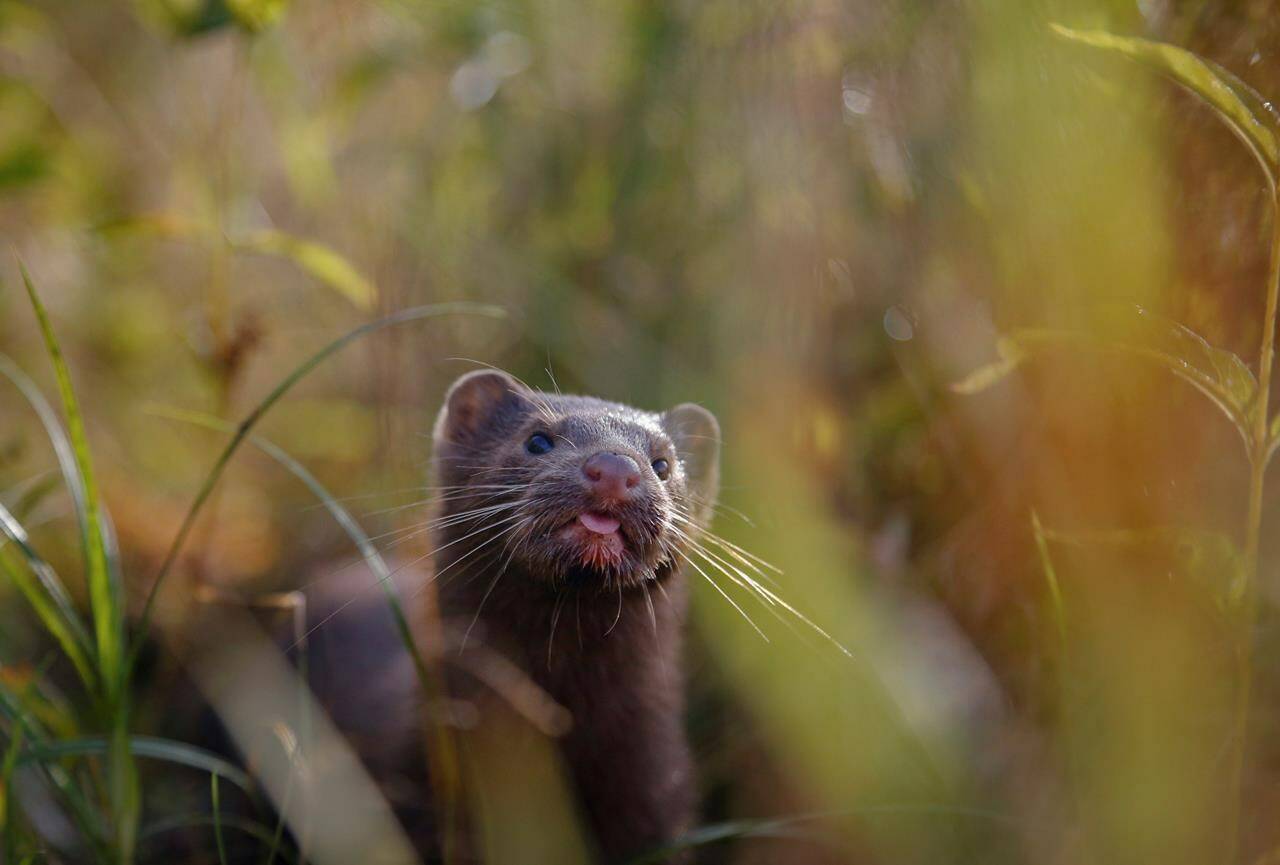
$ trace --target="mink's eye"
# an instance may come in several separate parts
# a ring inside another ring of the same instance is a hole
[[[531,436],[527,441],[525,446],[527,451],[531,454],[536,455],[542,455],[552,450],[554,446],[550,438],[546,434],[538,433]]]
[[[652,468],[658,478],[664,481],[668,479],[670,470],[670,465],[667,459],[659,458],[652,462]]]

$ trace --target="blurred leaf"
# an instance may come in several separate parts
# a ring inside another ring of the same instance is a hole
[[[278,21],[288,6],[288,0],[134,0],[134,6],[143,17],[180,36],[193,37],[202,35],[234,23],[247,32],[254,33],[260,32]]]
[[[376,286],[359,272],[345,257],[323,244],[273,229],[258,231],[244,238],[224,238],[215,227],[180,215],[161,212],[109,222],[99,227],[104,231],[123,235],[140,234],[199,243],[209,246],[226,242],[236,251],[282,257],[291,261],[302,270],[344,296],[361,309],[373,309],[377,299]]]
[[[1125,336],[1140,342],[1124,341],[1088,332],[1037,328],[1018,329],[997,342],[998,360],[979,369],[952,386],[953,390],[966,394],[978,393],[1001,381],[1028,359],[1041,355],[1077,349],[1123,354],[1157,362],[1209,398],[1233,424],[1248,448],[1249,418],[1255,403],[1257,384],[1253,374],[1240,358],[1231,352],[1214,347],[1198,334],[1183,325],[1156,317],[1139,308],[1136,318],[1126,321]]]
[[[1122,55],[1152,68],[1175,81],[1208,104],[1254,154],[1273,188],[1280,168],[1280,112],[1248,85],[1223,67],[1176,46],[1137,38],[1121,37],[1099,30],[1079,31],[1054,23],[1049,26],[1062,38]]]
[[[106,233],[129,235],[137,234],[206,243],[210,243],[217,238],[217,232],[210,226],[177,214],[158,212],[108,221],[99,225],[98,229]]]
[[[11,149],[0,155],[0,190],[27,185],[39,179],[48,173],[50,165],[50,159],[44,148],[34,143],[28,143]]]
[[[1024,355],[1016,337],[1001,337],[997,340],[996,348],[999,359],[977,369],[962,380],[952,385],[952,391],[967,395],[972,395],[988,389],[1001,381],[1017,369],[1024,359]]]
[[[283,15],[288,5],[288,0],[225,0],[226,5],[239,24],[251,32],[258,32],[265,29],[280,19]]]
[[[361,309],[372,309],[377,299],[377,289],[344,257],[324,245],[274,230],[267,230],[256,233],[241,241],[232,241],[236,249],[280,256],[290,259],[300,268],[345,296]]]
[[[134,0],[133,4],[140,17],[180,36],[196,36],[214,30],[231,23],[233,19],[230,11],[222,0]]]

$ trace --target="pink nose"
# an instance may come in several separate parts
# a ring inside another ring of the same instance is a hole
[[[588,482],[592,492],[601,497],[620,501],[629,498],[632,489],[641,481],[641,475],[637,464],[631,457],[611,452],[597,452],[583,463],[582,471]]]

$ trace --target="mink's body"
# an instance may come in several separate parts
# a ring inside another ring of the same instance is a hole
[[[440,613],[445,623],[512,662],[571,715],[571,727],[558,744],[580,812],[601,860],[612,863],[672,841],[691,826],[695,796],[691,762],[683,728],[682,631],[687,595],[681,566],[687,540],[707,520],[717,487],[718,429],[712,415],[688,403],[659,415],[592,398],[534,392],[502,373],[483,371],[463,376],[450,391],[436,424],[433,465],[442,492],[434,563]],[[452,687],[484,710],[493,703],[480,683],[455,674]]]

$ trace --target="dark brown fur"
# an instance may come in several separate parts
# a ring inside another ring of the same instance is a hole
[[[709,412],[688,404],[659,415],[592,398],[534,392],[500,372],[482,371],[463,376],[451,389],[435,427],[434,473],[443,490],[440,516],[447,521],[433,539],[440,611],[446,621],[469,632],[467,638],[503,653],[571,714],[572,726],[559,745],[582,816],[603,861],[613,862],[673,840],[691,826],[696,793],[683,726],[682,631],[686,602],[681,533],[691,534],[707,520],[717,487],[718,427]],[[628,456],[641,470],[635,497],[625,502],[597,501],[581,469],[585,459],[600,451]],[[573,530],[578,513],[589,510],[618,518],[626,551],[603,563],[586,561]],[[531,455],[525,444],[536,432],[551,438],[554,450]],[[669,460],[670,476],[663,481],[650,466],[656,458]],[[470,700],[483,688],[462,683]],[[460,515],[480,506],[492,508],[468,518]]]

